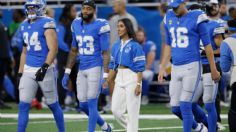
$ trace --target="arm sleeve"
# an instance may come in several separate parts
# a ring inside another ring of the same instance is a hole
[[[210,40],[209,33],[206,22],[201,22],[203,23],[198,24],[197,29],[199,34],[202,41],[202,43],[204,47],[211,43]]]
[[[69,52],[69,48],[67,42],[66,44],[64,40],[65,34],[65,29],[62,25],[58,25],[57,28],[58,43],[59,45],[58,44],[59,48],[59,49],[63,50],[61,51]]]
[[[79,48],[78,47],[76,39],[76,36],[73,29],[73,25],[71,25],[72,37],[72,42],[71,47]]]
[[[56,29],[56,27],[55,20],[53,19],[47,19],[49,20],[45,20],[47,21],[45,22],[43,27],[45,28],[43,29]]]
[[[133,61],[133,65],[135,73],[136,72],[143,72],[145,69],[146,62],[145,57],[145,55],[141,46],[138,45],[134,50]]]
[[[102,51],[106,51],[109,50],[110,36],[108,32],[106,33],[104,33],[100,35],[100,43],[101,49]]]
[[[231,55],[230,57],[231,51],[229,47],[228,47],[227,43],[223,42],[222,43],[220,47],[220,54],[221,52],[220,61],[220,66],[222,71],[224,72],[228,72],[230,70],[231,64]]]
[[[165,29],[165,32],[166,36],[165,34],[166,38],[166,43],[167,45],[171,45],[171,40],[169,31],[166,25],[164,25]]]
[[[112,48],[110,59],[109,65],[108,68],[111,69],[116,70],[117,66],[117,64],[115,62],[116,57],[115,53],[116,55],[115,50],[115,43]]]
[[[213,34],[214,36],[220,34],[224,34],[225,32],[225,30],[223,26],[221,25],[219,25],[214,29]]]

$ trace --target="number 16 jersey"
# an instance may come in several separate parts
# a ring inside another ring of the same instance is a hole
[[[76,18],[72,23],[71,27],[73,40],[72,41],[72,47],[74,47],[78,48],[79,54],[78,52],[79,58],[79,66],[80,70],[84,70],[92,68],[98,66],[103,66],[102,51],[107,51],[109,48],[109,37],[110,27],[108,23],[105,19],[96,19],[90,23],[84,23],[81,18]]]
[[[202,30],[207,30],[207,28],[205,29],[201,29],[199,28],[201,23],[209,21],[206,15],[203,11],[199,10],[196,10],[190,11],[186,14],[180,17],[176,16],[176,14],[172,11],[174,10],[169,10],[166,15],[163,21],[164,21],[166,33],[166,40],[167,40],[166,44],[171,46],[171,51],[172,63],[175,65],[182,65],[190,63],[196,61],[200,61],[200,54],[199,50],[200,44],[200,39],[206,40],[207,41],[203,41],[204,45],[210,44],[209,36],[205,36],[205,37],[209,37],[205,39],[201,38],[201,32],[207,32]]]

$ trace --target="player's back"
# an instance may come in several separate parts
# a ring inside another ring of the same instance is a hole
[[[102,51],[104,50],[108,50],[109,46],[109,43],[100,43],[104,41],[102,41],[100,35],[101,37],[101,34],[110,32],[110,28],[108,22],[104,19],[96,19],[92,22],[88,24],[84,23],[83,22],[81,18],[78,18],[73,21],[72,26],[73,35],[75,35],[78,49],[79,49],[79,55],[80,65],[80,69],[83,70],[91,68],[97,66],[102,66]]]
[[[199,61],[200,59],[199,47],[200,37],[198,30],[198,25],[202,22],[207,21],[207,17],[205,13],[204,12],[200,10],[196,10],[190,11],[186,14],[181,17],[177,17],[173,11],[174,10],[169,10],[166,15],[164,22],[170,38],[169,44],[170,44],[172,52],[172,60],[174,65],[181,65],[190,63],[195,61]]]
[[[49,50],[47,45],[46,38],[44,34],[46,29],[55,29],[55,24],[54,19],[53,19],[46,17],[37,17],[37,18],[34,22],[30,23],[29,22],[27,19],[22,23],[20,27],[22,38],[24,42],[27,46],[26,61],[26,65],[34,67],[41,67],[42,65],[45,61]]]

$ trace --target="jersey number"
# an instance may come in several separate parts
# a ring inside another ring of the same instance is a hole
[[[175,36],[175,28],[171,27],[173,28],[170,28],[171,38],[172,36],[172,42],[171,46],[174,47],[184,48],[188,47],[189,43],[189,39],[187,35],[186,35],[188,32],[187,28],[183,27],[180,27],[176,29],[177,36],[176,34]]]
[[[76,36],[76,41],[77,39],[79,49],[79,53],[82,55],[92,55],[94,52],[95,51],[94,46],[94,38],[91,36],[82,36],[84,37],[80,36]],[[81,47],[83,46],[83,43],[85,43],[85,48]]]
[[[30,46],[34,46],[34,51],[40,51],[42,49],[40,43],[40,41],[38,39],[38,32],[33,32],[29,40],[29,33],[27,32],[25,32],[23,33],[24,43],[27,44],[27,50],[30,50]]]

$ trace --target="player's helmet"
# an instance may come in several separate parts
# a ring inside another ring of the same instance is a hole
[[[45,12],[46,5],[46,1],[44,0],[27,0],[24,7],[25,7],[25,11],[28,19],[34,19],[38,16],[42,16]]]

